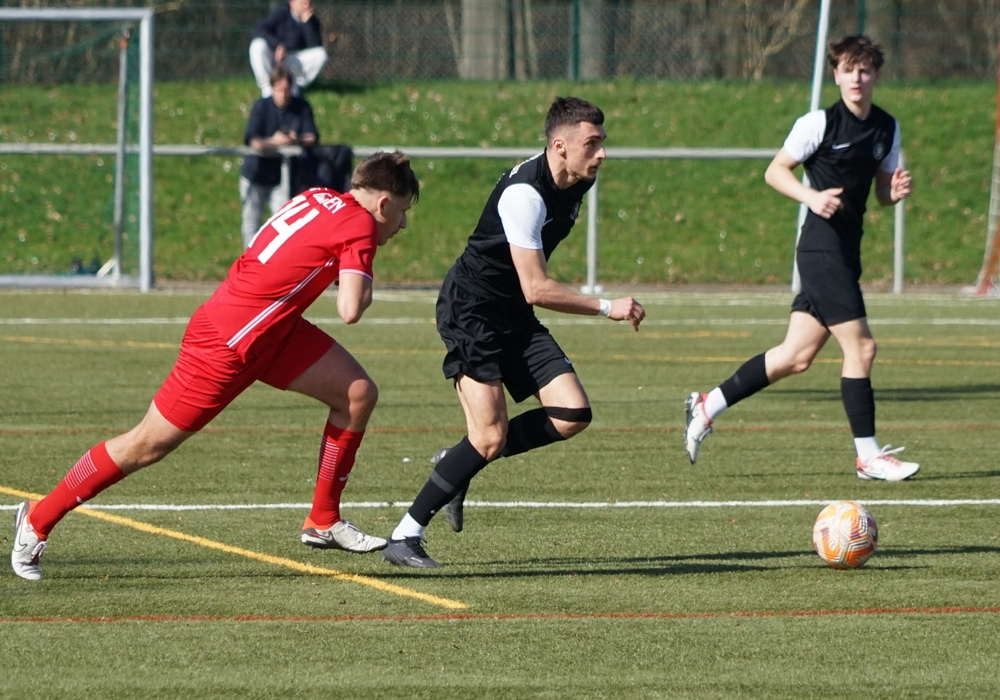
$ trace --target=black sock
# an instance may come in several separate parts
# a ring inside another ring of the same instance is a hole
[[[766,372],[765,355],[761,354],[746,361],[732,376],[722,383],[719,387],[729,407],[767,387],[769,383]]]
[[[467,436],[456,445],[438,462],[427,481],[415,499],[408,512],[411,517],[422,526],[427,526],[434,514],[454,497],[455,492],[470,481],[474,475],[487,465],[486,459],[472,446]]]
[[[875,433],[875,402],[870,378],[845,378],[841,377],[841,392],[843,404],[851,427],[854,438],[874,437]]]
[[[544,407],[540,407],[521,414],[511,419],[509,423],[506,444],[499,456],[508,457],[523,453],[533,449],[545,446],[565,439],[556,429]]]

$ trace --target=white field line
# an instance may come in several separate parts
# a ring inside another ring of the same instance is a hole
[[[787,307],[793,296],[787,291],[746,287],[734,292],[725,288],[690,291],[655,289],[633,289],[626,285],[614,285],[608,289],[611,294],[633,294],[645,305],[702,306],[746,306],[754,303]],[[866,303],[870,306],[911,306],[967,307],[972,304],[985,305],[997,305],[997,297],[962,296],[949,291],[931,291],[915,288],[904,295],[896,295],[884,290],[865,290]],[[436,304],[439,288],[428,286],[423,288],[402,288],[380,287],[374,290],[373,298],[377,301]],[[0,296],[104,296],[125,297],[130,295],[128,290],[92,289],[0,289]],[[160,297],[198,297],[206,300],[216,286],[208,284],[189,288],[157,289],[151,294]],[[336,290],[325,290],[324,297],[336,298]]]
[[[505,501],[465,501],[465,507],[506,509],[521,508],[551,509],[656,508],[672,509],[693,508],[769,508],[825,506],[839,499],[810,499],[804,500],[714,501],[651,501],[581,502]],[[171,512],[192,511],[273,510],[309,510],[311,503],[262,503],[255,504],[130,504],[88,505],[92,510],[118,511],[166,511]],[[947,507],[962,506],[1000,506],[1000,499],[845,499],[857,501],[869,506]],[[341,508],[408,508],[412,503],[403,501],[389,502],[343,502]],[[17,505],[0,505],[0,511],[14,511]]]
[[[90,325],[94,326],[187,325],[188,317],[166,318],[0,318],[0,326]],[[785,326],[788,322],[787,317],[777,318],[721,318],[647,319],[642,326]],[[1000,327],[1000,319],[968,318],[938,318],[926,319],[904,318],[869,319],[869,324],[875,326],[979,326]],[[436,322],[430,317],[377,317],[364,319],[362,323],[366,325],[432,325]],[[586,318],[561,316],[539,318],[544,324],[554,326],[576,326],[607,325],[607,320],[602,318]],[[311,322],[321,325],[340,325],[342,320],[332,317],[308,317]]]

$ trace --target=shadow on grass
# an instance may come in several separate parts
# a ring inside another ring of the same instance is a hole
[[[1000,547],[994,546],[986,546],[970,545],[968,546],[936,548],[938,549],[914,548],[888,547],[879,549],[878,553],[883,556],[911,556],[934,555],[961,554],[1000,554]]]
[[[538,557],[490,561],[466,560],[446,562],[444,570],[415,570],[382,564],[377,571],[358,571],[354,573],[381,579],[411,579],[417,577],[448,579],[507,578],[511,579],[578,576],[665,576],[776,571],[826,568],[811,550],[785,550],[781,551],[741,551],[641,557]],[[146,581],[148,585],[185,579],[273,579],[302,577],[299,572],[278,568],[266,571],[236,571],[218,564],[205,565],[199,558],[188,556],[169,562],[158,558],[155,569],[142,571],[132,567],[119,567],[112,560],[89,557],[62,562],[53,575],[54,579],[104,582],[110,576],[116,580]],[[907,557],[982,554],[1000,554],[1000,546],[966,545],[953,547],[929,548],[888,547],[879,549],[878,557]],[[885,565],[875,558],[865,569],[883,571],[903,571],[930,566],[906,564]],[[310,563],[332,567],[348,573],[352,567],[339,556],[336,561],[319,553]],[[174,564],[193,568],[190,572],[166,572],[158,567]],[[802,557],[803,562],[782,564],[778,562]],[[762,562],[774,560],[774,566],[740,562]],[[460,567],[466,570],[452,571]]]
[[[632,575],[655,576],[776,571],[792,569],[821,569],[827,566],[818,561],[813,550],[790,550],[759,552],[724,552],[707,554],[667,555],[655,557],[603,558],[570,557],[537,558],[495,561],[490,562],[472,561],[445,562],[447,567],[510,567],[510,570],[468,572],[398,570],[394,572],[374,574],[380,578],[409,578],[415,576],[428,576],[445,579],[516,578],[555,576],[623,576]],[[904,557],[979,554],[1000,554],[1000,546],[972,546],[929,548],[887,548],[878,550],[881,557]],[[875,559],[864,570],[903,571],[929,567],[925,565],[902,564],[886,565]],[[804,556],[807,560],[800,565],[793,564],[768,566],[736,563],[742,561],[755,561],[793,559]]]
[[[927,475],[921,474],[914,477],[911,481],[945,481],[958,479],[985,478],[1000,477],[1000,470],[991,470],[987,471],[972,471],[941,475]],[[983,496],[971,496],[968,498],[980,498]]]
[[[490,567],[488,571],[468,571],[454,572],[434,570],[417,572],[406,569],[376,574],[380,578],[410,578],[414,576],[427,576],[444,579],[507,578],[531,578],[575,576],[664,576],[775,571],[780,570],[826,568],[816,557],[812,550],[714,553],[710,554],[668,555],[657,557],[610,558],[538,558],[487,562],[475,561],[448,562],[445,566]],[[739,561],[754,561],[788,559],[807,557],[809,562],[801,565],[766,565],[737,563]],[[871,566],[880,570],[907,570],[913,566]],[[510,569],[497,571],[495,567],[510,567]]]

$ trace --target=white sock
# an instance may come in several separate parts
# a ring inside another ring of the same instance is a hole
[[[854,438],[857,454],[863,464],[868,464],[873,458],[877,456],[881,449],[881,447],[875,437]]]
[[[726,400],[722,393],[720,388],[716,386],[707,396],[704,403],[704,411],[709,420],[713,420],[728,407]]]
[[[421,525],[410,516],[409,513],[406,513],[391,535],[391,540],[400,540],[411,537],[418,537],[422,538],[426,527]]]

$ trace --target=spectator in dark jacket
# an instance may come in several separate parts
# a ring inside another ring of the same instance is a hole
[[[328,54],[322,44],[320,22],[314,13],[313,0],[290,0],[272,11],[257,23],[252,33],[252,39],[249,50],[250,63],[262,96],[266,98],[271,95],[270,72],[277,65],[282,65],[290,71],[293,77],[293,94],[297,95],[317,77],[328,59]]]
[[[272,71],[269,83],[272,89],[271,96],[256,101],[252,108],[245,135],[245,142],[263,155],[246,156],[240,171],[239,187],[242,207],[242,235],[245,249],[262,225],[264,202],[269,199],[272,214],[276,213],[289,199],[289,192],[281,186],[281,157],[275,152],[283,146],[298,145],[308,149],[318,142],[318,134],[311,107],[306,100],[291,95],[292,76],[285,67],[279,66]]]

